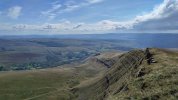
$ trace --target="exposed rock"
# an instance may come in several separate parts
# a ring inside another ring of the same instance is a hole
[[[136,74],[136,77],[141,77],[145,75],[144,69],[142,68],[140,69],[139,70]]]

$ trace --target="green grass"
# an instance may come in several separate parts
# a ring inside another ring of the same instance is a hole
[[[35,72],[31,71],[33,72],[14,72],[13,74],[9,73],[9,75],[7,74],[2,77],[0,77],[1,82],[0,83],[0,99],[5,100],[16,100],[23,99],[46,93],[53,91],[55,91],[59,89],[66,89],[68,88],[68,84],[66,84],[67,80],[72,78],[72,74],[71,74],[67,72],[63,72],[43,71]]]
[[[154,57],[157,62],[158,60],[158,63],[147,65],[145,61],[140,68],[144,68],[145,75],[141,77],[136,77],[130,76],[130,78],[127,82],[128,86],[128,90],[117,94],[116,95],[112,95],[113,98],[120,98],[120,100],[125,100],[129,99],[136,100],[177,100],[178,98],[178,61],[176,57],[178,57],[178,55],[176,52],[172,52],[158,49],[151,49],[151,52],[155,54]]]
[[[48,94],[50,98],[52,93],[52,95],[56,95],[55,97],[53,96],[53,98],[56,98],[56,96],[62,98],[67,98],[72,97],[72,94],[70,93],[70,89],[74,86],[78,85],[82,79],[83,81],[86,76],[85,74],[81,75],[76,75],[76,70],[68,68],[60,69],[62,68],[57,68],[55,69],[37,70],[33,71],[29,71],[11,72],[5,72],[0,74],[0,100],[22,100],[28,98],[35,97],[34,100],[36,100],[36,98],[39,98],[41,100],[45,100],[43,99],[44,97],[48,98]]]

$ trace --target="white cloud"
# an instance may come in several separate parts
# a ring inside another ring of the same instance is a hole
[[[22,10],[22,7],[18,6],[15,6],[8,9],[8,15],[7,13],[8,17],[9,17],[13,19],[17,19],[20,15]]]
[[[73,1],[69,0],[71,1],[68,1],[65,3],[63,5],[56,1],[57,2],[52,3],[52,7],[46,11],[42,11],[41,14],[46,16],[50,19],[54,19],[57,15],[64,13],[73,11],[78,9],[81,8],[94,4],[95,4],[105,1],[103,0],[85,0],[79,3],[77,3]]]
[[[105,29],[110,29],[108,28],[118,31],[126,31],[147,32],[178,32],[178,0],[163,0],[165,1],[161,4],[157,6],[150,12],[143,15],[136,16],[135,18],[129,21],[121,22],[114,21],[116,22],[108,21],[101,21],[100,23],[104,24],[102,25],[108,27]]]
[[[67,3],[66,7],[57,13],[62,13],[71,11],[75,10],[79,8],[82,8],[86,6],[90,6],[90,5],[99,3],[105,1],[103,0],[86,0],[80,3],[77,3],[77,4],[74,2],[71,3],[70,1],[68,2]]]
[[[103,20],[98,22],[92,23],[86,23],[78,22],[80,23],[75,23],[68,21],[65,19],[59,23],[54,24],[50,23],[47,23],[39,25],[34,25],[22,24],[11,26],[13,25],[0,25],[0,30],[11,30],[11,31],[15,30],[21,32],[32,32],[54,34],[74,33],[98,33],[117,32],[174,32],[174,33],[178,32],[178,7],[178,0],[165,0],[163,3],[155,7],[150,13],[145,13],[147,14],[137,16],[131,20],[129,21],[122,22],[107,20]]]
[[[42,13],[41,11],[42,15],[48,16],[50,20],[55,18],[56,16],[55,12],[59,10],[61,10],[59,9],[63,6],[60,4],[53,3],[52,6],[52,8],[46,11],[42,11]]]
[[[3,29],[4,30],[17,31],[20,33],[26,32],[39,33],[47,33],[54,34],[59,33],[57,34],[72,33],[70,34],[75,33],[96,33],[109,32],[114,30],[118,27],[119,23],[117,22],[112,21],[108,20],[98,21],[100,22],[94,23],[73,23],[69,21],[64,20],[66,21],[54,24],[48,23],[47,23],[39,25],[22,24],[12,25],[8,25],[10,26],[6,25]],[[2,28],[0,24],[0,26],[0,31]]]
[[[104,1],[102,0],[86,0],[91,4],[93,4],[98,3]]]
[[[137,16],[132,22],[133,29],[138,30],[145,30],[147,31],[152,30],[150,31],[155,30],[178,30],[178,21],[177,23],[178,19],[178,0],[164,0],[164,2],[158,6],[155,7],[153,11],[147,14],[141,16]]]

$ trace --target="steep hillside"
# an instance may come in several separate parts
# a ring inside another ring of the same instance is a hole
[[[110,68],[110,69],[106,74],[100,77],[97,82],[90,85],[87,87],[80,87],[79,92],[78,90],[79,97],[77,97],[81,100],[88,100],[86,99],[93,100],[98,100],[106,98],[110,93],[117,93],[122,86],[122,84],[125,84],[125,80],[126,81],[129,74],[131,72],[139,66],[144,58],[144,52],[140,50],[136,50],[124,54],[120,56],[117,57],[119,58],[114,58],[119,60]],[[75,89],[74,90],[75,92]]]
[[[77,98],[77,99],[82,100],[104,100],[102,99],[111,100],[177,100],[178,98],[178,53],[170,51],[158,49],[151,49],[148,51],[152,54],[151,55],[149,59],[152,60],[148,64],[147,54],[145,51],[137,50],[129,52],[120,56],[116,63],[102,76],[98,77],[98,78],[91,82],[92,81],[85,82],[85,86],[84,84],[82,84],[72,90],[78,97]]]

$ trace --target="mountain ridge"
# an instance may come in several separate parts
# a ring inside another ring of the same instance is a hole
[[[148,52],[141,50],[134,50],[119,56],[120,59],[102,76],[97,80],[91,84],[87,86],[83,87],[78,87],[72,90],[78,95],[77,100],[165,100],[170,99],[174,100],[178,99],[178,87],[176,77],[178,78],[176,72],[172,72],[175,74],[171,76],[169,75],[171,75],[168,70],[164,73],[169,73],[170,74],[167,74],[161,73],[163,69],[156,70],[152,70],[153,68],[151,67],[157,68],[161,67],[164,62],[160,61],[164,59],[164,56],[161,58],[157,55],[165,55],[167,54],[168,56],[177,55],[177,53],[171,51],[160,49],[151,48],[149,51],[150,55],[151,55],[149,59],[147,58]],[[168,88],[166,87],[164,81],[162,84],[162,78],[170,81],[174,80],[176,82],[170,83],[168,84],[171,86]],[[158,76],[158,79],[156,79],[160,84],[155,83],[155,77],[157,77],[157,74],[163,76]],[[159,92],[157,94],[157,91],[153,89],[154,90],[148,89],[151,88],[154,87],[158,88]],[[169,69],[173,69],[169,66],[165,66],[165,68]],[[167,93],[168,91],[167,96],[163,95],[165,91]],[[176,66],[174,71],[178,71],[178,70]],[[160,73],[159,74],[154,72],[158,71]],[[133,91],[135,87],[137,91]],[[168,76],[172,78],[168,79],[167,78]],[[178,61],[176,57],[175,61]],[[169,91],[173,91],[171,92],[169,94]],[[170,87],[173,86],[174,86],[174,88]],[[128,91],[132,91],[132,92],[131,93]],[[142,77],[146,77],[145,79]],[[148,61],[151,60],[150,62]]]

